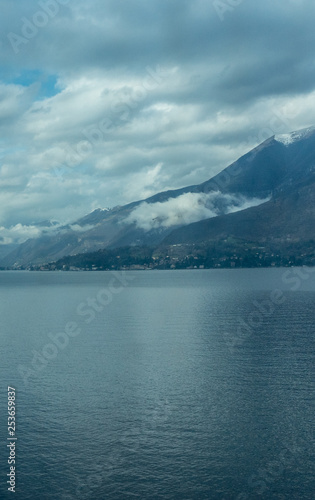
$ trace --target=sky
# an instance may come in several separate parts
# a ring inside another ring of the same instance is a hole
[[[64,223],[73,222],[97,208],[111,207],[146,198],[158,192],[204,182],[270,136],[314,125],[315,83],[315,2],[311,0],[165,0],[14,0],[0,0],[0,243],[18,242],[39,234],[38,223],[47,219]]]

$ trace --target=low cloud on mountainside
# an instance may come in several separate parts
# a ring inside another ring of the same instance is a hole
[[[20,244],[30,238],[35,238],[39,237],[42,233],[41,228],[32,225],[28,226],[18,224],[10,228],[0,227],[1,236],[0,241],[0,245],[4,245],[9,244],[16,243]]]
[[[139,205],[132,211],[128,217],[121,221],[122,224],[136,224],[137,227],[147,231],[154,229],[175,227],[175,226],[188,224],[216,216],[241,210],[263,203],[269,199],[247,198],[246,197],[227,194],[223,194],[218,191],[206,194],[204,193],[187,193],[175,198],[171,198],[164,202],[150,203],[144,202]],[[8,228],[0,227],[0,245],[15,244],[20,244],[29,239],[38,238],[44,235],[64,234],[69,232],[78,233],[82,233],[92,229],[96,226],[90,224],[82,226],[78,224],[61,225],[58,221],[53,223],[47,222],[27,225],[17,224]]]
[[[166,202],[149,203],[145,202],[135,208],[132,212],[123,222],[129,224],[135,223],[137,227],[147,231],[160,228],[168,228],[173,226],[190,224],[205,219],[215,217],[219,215],[238,211],[258,205],[269,200],[255,198],[249,199],[242,196],[236,196],[225,194],[218,192],[213,192],[208,194],[202,193],[187,193],[175,198],[168,199]]]
[[[63,226],[59,223],[55,222],[54,224],[47,223],[39,224],[24,225],[20,224],[7,228],[0,226],[0,230],[1,234],[0,239],[0,245],[17,244],[21,244],[30,239],[35,239],[40,237],[44,235],[54,235],[54,233],[62,234],[66,233],[70,231],[80,233],[93,229],[94,225],[89,225],[81,226],[77,224],[67,226]]]

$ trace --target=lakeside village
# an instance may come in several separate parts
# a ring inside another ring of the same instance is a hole
[[[315,265],[314,242],[299,244],[268,246],[258,246],[254,244],[226,240],[218,243],[197,245],[193,244],[179,244],[157,249],[153,249],[149,247],[126,247],[115,249],[105,249],[94,252],[64,257],[55,262],[43,264],[25,266],[17,264],[10,268],[16,270],[43,271],[101,271],[124,270],[165,270],[188,269],[240,268],[275,267],[310,266]]]

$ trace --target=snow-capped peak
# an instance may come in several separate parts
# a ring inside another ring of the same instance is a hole
[[[307,137],[312,134],[315,130],[315,127],[310,127],[298,131],[292,132],[288,134],[280,134],[273,136],[276,141],[281,143],[287,146],[302,139]]]

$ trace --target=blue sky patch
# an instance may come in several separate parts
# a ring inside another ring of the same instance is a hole
[[[35,83],[40,83],[37,99],[39,100],[52,97],[57,94],[61,91],[57,88],[57,75],[47,75],[39,70],[25,70],[20,73],[20,75],[14,79],[11,83],[28,87]]]

